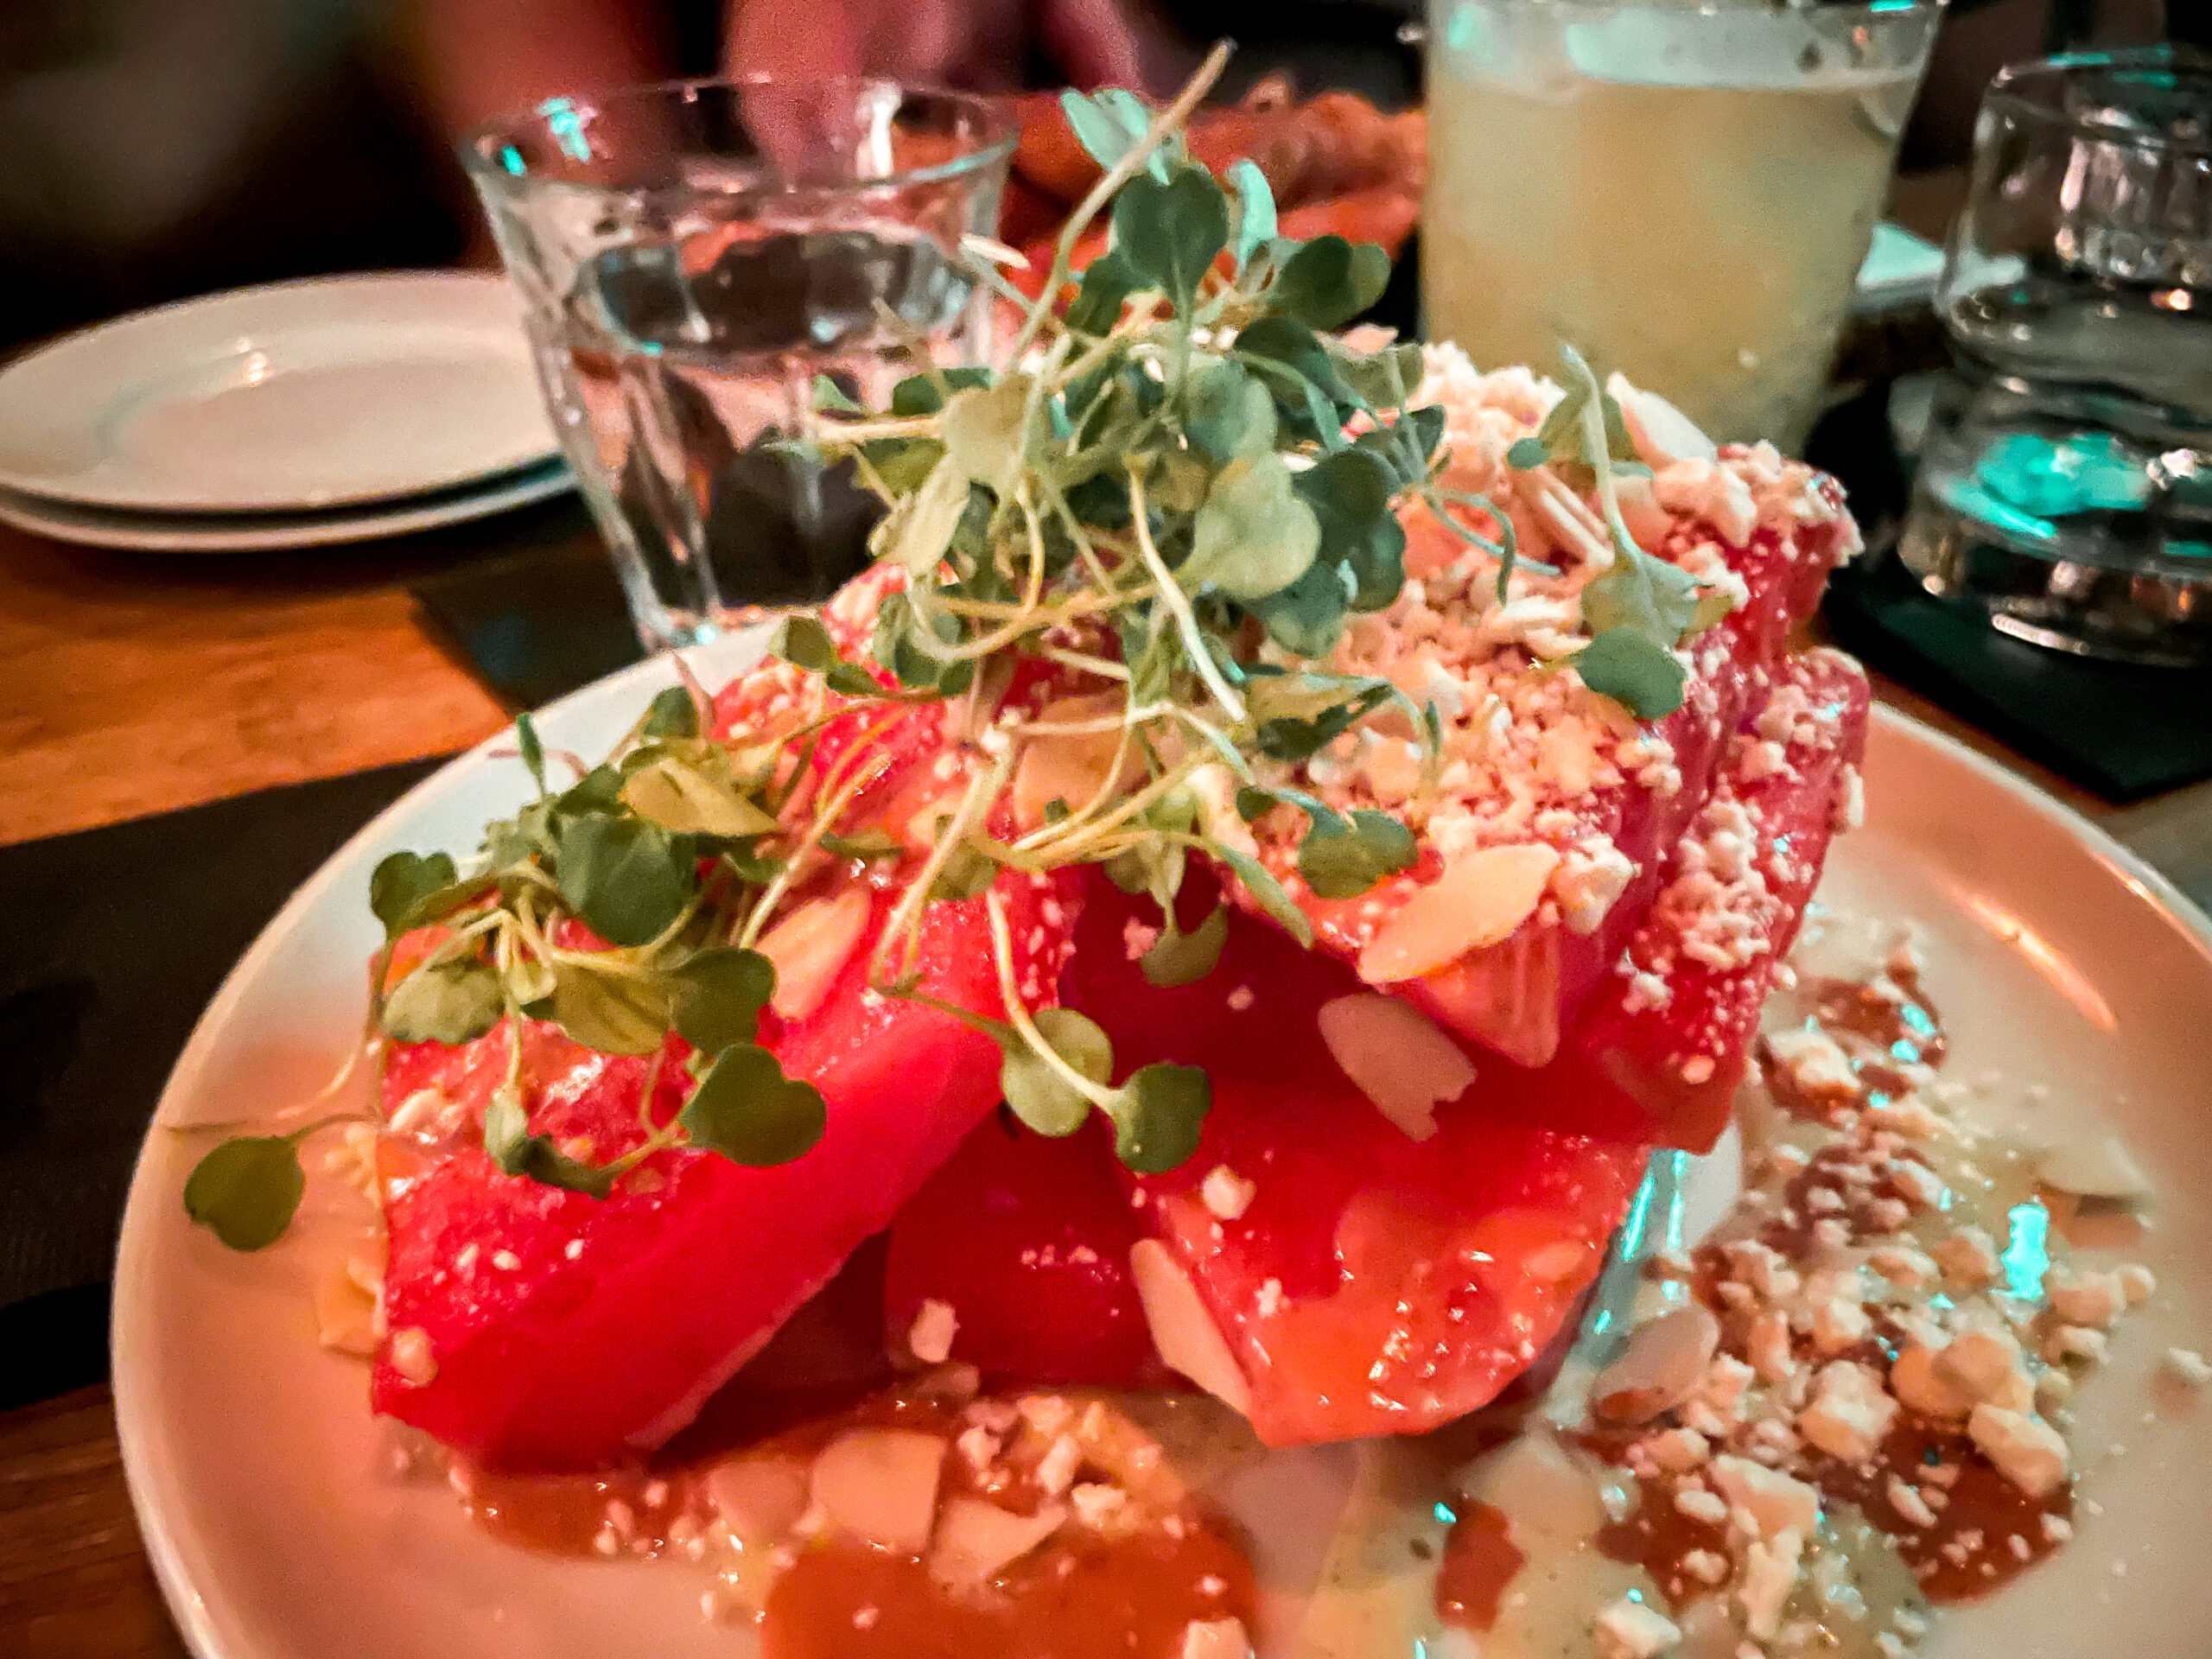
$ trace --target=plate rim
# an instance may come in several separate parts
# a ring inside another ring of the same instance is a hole
[[[437,496],[432,503],[409,505],[408,498],[312,517],[272,513],[258,523],[197,526],[177,521],[193,515],[149,514],[149,522],[132,523],[135,514],[35,499],[0,486],[0,521],[23,533],[75,545],[126,551],[176,555],[211,555],[296,550],[350,544],[463,524],[556,497],[580,487],[575,474],[558,453],[517,468],[490,475],[480,487]],[[51,509],[71,517],[52,517],[41,509]]]
[[[153,1495],[149,1469],[152,1403],[143,1396],[134,1326],[123,1317],[126,1287],[147,1265],[150,1170],[147,1150],[181,1083],[206,1065],[213,1031],[241,998],[251,971],[336,881],[340,866],[400,820],[458,787],[511,741],[511,728],[503,728],[419,782],[365,823],[287,899],[229,971],[194,1027],[162,1089],[134,1163],[118,1244],[111,1320],[111,1383],[120,1459],[135,1522],[168,1608],[195,1659],[255,1659],[219,1646],[207,1595],[190,1584],[168,1516]],[[2170,880],[2093,821],[1998,760],[1900,709],[1876,702],[1871,724],[1885,738],[1918,746],[2006,792],[2019,805],[2075,841],[2185,939],[2212,972],[2212,918]],[[583,702],[677,681],[669,654],[656,655],[579,688],[536,712],[542,719]],[[716,671],[760,649],[766,630],[748,630],[682,654]]]
[[[527,338],[519,328],[519,297],[504,272],[397,268],[392,270],[329,273],[227,289],[181,298],[84,325],[0,365],[0,400],[5,400],[10,379],[121,331],[157,326],[194,311],[214,311],[266,298],[315,289],[434,288],[457,296],[483,296],[501,292],[517,299],[518,340],[526,365],[529,361]],[[74,487],[49,473],[24,473],[0,463],[0,488],[42,502],[112,512],[179,515],[307,512],[400,503],[416,496],[458,488],[538,465],[560,453],[559,440],[548,418],[543,447],[489,467],[445,474],[434,480],[365,490],[345,490],[305,497],[235,501]]]

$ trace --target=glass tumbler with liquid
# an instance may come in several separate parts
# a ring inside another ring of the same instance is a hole
[[[2183,665],[2212,662],[2212,57],[2163,48],[2061,57],[2006,69],[1989,86],[1979,116],[1968,202],[1953,232],[1937,302],[1956,365],[1939,387],[1898,551],[1929,590],[1981,607],[2002,632],[2077,653]]]
[[[1815,414],[1940,14],[1940,0],[1877,0],[1877,3],[1671,3],[1658,0],[1430,0],[1427,45],[1430,168],[1421,257],[1428,335],[1458,341],[1480,366],[1554,364],[1560,342],[1670,399],[1717,439],[1798,445]]]
[[[765,78],[681,83],[555,99],[472,134],[462,153],[524,307],[539,376],[563,448],[613,556],[640,639],[650,651],[697,643],[779,609],[824,600],[863,564],[878,505],[844,467],[827,467],[790,439],[803,427],[818,374],[879,405],[924,351],[943,365],[981,359],[987,342],[988,296],[973,278],[962,238],[992,232],[1014,137],[1011,123],[988,100],[868,79]]]

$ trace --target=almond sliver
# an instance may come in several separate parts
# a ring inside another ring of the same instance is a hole
[[[1458,859],[1437,881],[1415,892],[1382,925],[1362,953],[1358,965],[1359,976],[1371,984],[1389,984],[1426,976],[1454,962],[1467,951],[1495,944],[1510,937],[1535,911],[1561,859],[1556,849],[1541,842],[1484,848]]]
[[[1147,1238],[1131,1247],[1131,1272],[1155,1347],[1164,1363],[1243,1415],[1249,1415],[1249,1387],[1220,1330],[1192,1283],[1163,1243]]]

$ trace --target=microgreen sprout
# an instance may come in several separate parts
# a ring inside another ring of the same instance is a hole
[[[1518,553],[1510,518],[1488,499],[1444,486],[1443,411],[1414,403],[1424,367],[1417,346],[1359,352],[1333,334],[1380,297],[1390,264],[1381,249],[1282,237],[1265,176],[1248,161],[1219,180],[1192,159],[1181,127],[1224,67],[1226,45],[1156,114],[1128,93],[1066,94],[1070,127],[1101,166],[998,364],[944,367],[907,334],[914,371],[874,410],[823,377],[796,445],[852,467],[885,508],[871,550],[906,573],[856,649],[810,615],[788,620],[771,648],[806,688],[796,716],[719,730],[716,708],[684,664],[602,765],[586,769],[518,721],[516,747],[534,792],[465,868],[446,854],[393,853],[375,868],[369,900],[385,931],[371,1014],[379,1040],[461,1044],[503,1029],[506,1066],[481,1116],[484,1147],[502,1171],[601,1198],[649,1160],[687,1147],[757,1166],[799,1157],[823,1135],[824,1102],[758,1040],[777,976],[761,945],[774,926],[851,868],[897,889],[868,966],[873,989],[943,1010],[998,1042],[1007,1104],[1039,1133],[1067,1134],[1099,1110],[1132,1168],[1166,1170],[1191,1154],[1211,1096],[1202,1071],[1152,1065],[1116,1083],[1106,1034],[1072,1010],[1026,1008],[998,877],[1090,864],[1160,904],[1163,925],[1141,967],[1155,985],[1182,984],[1213,970],[1229,923],[1218,909],[1185,931],[1175,908],[1187,859],[1207,859],[1302,944],[1313,925],[1224,810],[1303,816],[1297,873],[1323,899],[1351,899],[1412,865],[1440,769],[1441,718],[1387,681],[1325,667],[1351,617],[1389,607],[1405,587],[1403,508],[1418,499],[1447,531],[1497,559],[1500,601],[1514,572],[1559,573]],[[1571,660],[1591,688],[1649,719],[1681,702],[1678,645],[1718,614],[1682,572],[1637,550],[1624,524],[1614,479],[1633,461],[1618,407],[1571,353],[1567,396],[1508,465],[1592,475],[1604,522],[1580,604],[1592,643]],[[545,1020],[590,1049],[643,1061],[637,1139],[609,1158],[532,1132],[524,1033]],[[298,1135],[230,1140],[203,1159],[187,1192],[192,1213],[241,1249],[276,1238],[299,1200]],[[1408,720],[1423,752],[1421,788],[1402,813],[1337,810],[1285,783],[1289,769],[1383,712]],[[886,824],[864,804],[889,760],[877,740],[927,706],[965,751],[966,784],[914,823]],[[937,1001],[916,969],[922,929],[933,906],[980,901],[988,925],[1005,1019]],[[1111,734],[1110,764],[1096,778],[1007,829],[1024,760],[1038,745]],[[1104,713],[1044,716],[1011,694],[1018,675],[1045,676]],[[993,295],[1020,298],[1000,270],[1020,257],[971,237],[963,257]],[[1077,277],[1072,253],[1103,214],[1113,241]],[[569,763],[575,781],[556,788],[548,758]]]

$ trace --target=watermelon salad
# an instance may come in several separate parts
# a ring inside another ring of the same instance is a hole
[[[995,371],[918,366],[888,391],[823,380],[809,442],[853,463],[885,503],[874,565],[730,685],[663,692],[613,754],[591,764],[516,733],[530,794],[477,848],[394,855],[368,895],[387,935],[368,980],[379,1104],[344,1132],[380,1215],[384,1249],[354,1339],[372,1351],[369,1403],[486,1482],[678,1467],[717,1422],[773,1448],[686,1484],[657,1474],[589,1534],[690,1550],[708,1531],[826,1540],[741,1589],[779,1653],[1013,1644],[1015,1624],[849,1621],[832,1647],[794,1609],[837,1605],[821,1563],[864,1541],[840,1582],[1008,1587],[1051,1580],[1059,1628],[1144,1618],[1116,1570],[1035,1566],[1078,1532],[1196,1567],[1159,1640],[1166,1654],[1242,1653],[1251,1586],[1199,1548],[1217,1534],[1107,1398],[1202,1391],[1268,1447],[1438,1431],[1511,1391],[1573,1325],[1656,1149],[1710,1147],[1751,1060],[1760,1013],[1836,831],[1855,821],[1868,692],[1854,664],[1791,644],[1857,534],[1834,482],[1764,444],[1715,446],[1662,399],[1566,354],[1555,377],[1338,330],[1370,303],[1388,268],[1338,238],[1284,238],[1256,172],[1213,179],[1179,144],[1177,115],[1100,98],[1074,115],[1106,175]],[[224,1142],[194,1170],[185,1202],[232,1245],[272,1243],[299,1198],[301,1140],[321,1126]],[[1071,279],[1067,252],[1102,212],[1112,247]]]

